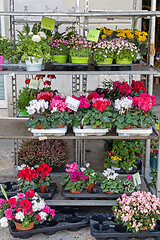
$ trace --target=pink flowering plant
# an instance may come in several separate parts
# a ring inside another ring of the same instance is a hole
[[[90,163],[86,163],[84,168],[83,166],[80,170],[83,172],[85,172],[83,173],[89,177],[85,179],[85,185],[89,186],[91,184],[96,182],[97,181],[101,181],[102,177],[102,174],[100,172],[96,171],[90,167]]]
[[[50,41],[51,51],[51,55],[68,55],[68,48],[69,44],[68,46],[68,41],[62,38],[60,39],[51,38]]]
[[[50,221],[54,218],[55,214],[55,210],[51,209],[40,196],[31,189],[30,190],[25,192],[26,193],[17,193],[17,195],[12,197],[12,198],[7,199],[7,195],[5,201],[4,199],[0,199],[0,223],[1,227],[8,227],[8,225],[12,222],[16,222],[21,223],[23,228],[28,227],[31,222],[33,222],[35,226],[41,224],[45,221]]]
[[[154,195],[149,192],[143,192],[138,191],[132,193],[130,197],[123,193],[122,197],[117,199],[117,206],[114,206],[113,209],[115,220],[118,224],[121,224],[127,228],[127,231],[130,231],[136,233],[140,232],[143,228],[147,227],[150,231],[153,231],[155,227],[157,222],[160,218],[160,199],[158,198]]]
[[[88,177],[88,175],[87,175],[83,172],[82,171],[78,171],[78,166],[75,162],[70,164],[65,165],[68,167],[66,168],[67,174],[64,175],[60,183],[61,185],[65,187],[65,190],[71,190],[73,192],[77,191],[76,190],[80,191],[85,188],[85,181]]]
[[[77,57],[89,57],[91,54],[91,47],[92,43],[91,41],[87,41],[87,39],[83,37],[81,37],[77,35],[76,37],[72,37],[69,41],[70,48],[69,53],[70,56]]]

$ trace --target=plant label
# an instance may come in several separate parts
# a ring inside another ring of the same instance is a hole
[[[98,42],[100,31],[99,30],[89,29],[89,30],[87,38],[88,41]]]
[[[41,136],[40,138],[39,136],[39,141],[42,141],[47,140],[47,136]]]
[[[158,130],[159,130],[159,123],[155,124],[155,129]]]
[[[38,89],[39,81],[34,79],[31,79],[29,84],[29,88],[34,89]]]
[[[80,103],[80,101],[69,96],[67,97],[65,102],[67,103],[67,107],[72,110],[75,111],[77,111],[79,107]]]
[[[137,173],[132,175],[134,184],[136,185],[134,186],[137,186],[141,184],[141,180],[140,175],[141,174]]]
[[[53,31],[54,30],[55,20],[55,19],[50,18],[46,17],[42,17],[41,27],[48,30],[52,30]]]

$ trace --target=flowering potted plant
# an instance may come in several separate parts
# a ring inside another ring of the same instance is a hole
[[[119,197],[117,200],[117,206],[114,206],[113,209],[114,217],[116,222],[126,227],[126,231],[130,231],[136,233],[137,233],[143,230],[147,230],[153,231],[156,225],[156,222],[160,219],[159,215],[160,207],[160,199],[153,195],[149,192],[142,192],[138,191],[132,193],[131,196],[126,196],[126,194],[123,194],[120,199]]]
[[[76,37],[71,37],[73,38],[69,39],[69,43],[70,47],[69,54],[71,57],[72,64],[73,63],[88,63],[89,58],[91,54],[91,48],[92,42],[88,42],[86,38],[78,36]]]
[[[40,187],[41,193],[45,193],[45,188],[51,184],[53,182],[49,174],[51,172],[52,168],[53,167],[49,167],[46,163],[42,163],[44,164],[39,165],[36,170],[37,174],[38,172],[37,181]]]
[[[97,64],[111,64],[113,63],[114,53],[115,51],[114,42],[105,40],[100,40],[99,42],[92,47],[93,51],[93,58]]]
[[[31,32],[26,34],[26,33],[19,32],[18,37],[17,47],[17,51],[20,55],[21,53],[21,59],[22,61],[26,61],[26,66],[28,71],[41,71],[42,64],[43,60],[44,62],[48,62],[51,58],[50,52],[51,50],[49,44],[49,42],[45,33],[43,32],[37,32],[39,33],[35,35]]]
[[[83,172],[85,172],[83,173],[89,177],[85,179],[85,184],[87,188],[89,193],[93,192],[92,191],[93,186],[94,188],[95,182],[96,181],[101,181],[101,173],[99,172],[94,171],[91,167],[90,169],[90,163],[86,163],[84,168],[79,169]]]
[[[131,43],[127,40],[122,39],[124,38],[116,38],[113,40],[115,47],[115,54],[116,64],[132,64],[132,61],[136,60],[137,55],[138,53],[138,49],[135,45],[134,43]]]
[[[52,57],[52,61],[60,63],[65,63],[67,62],[67,58],[69,50],[68,45],[68,41],[62,38],[60,39],[51,38],[50,40],[51,52]]]
[[[35,227],[34,226],[34,225],[38,225],[43,223],[45,220],[50,221],[54,218],[55,214],[55,210],[51,209],[40,196],[31,189],[30,190],[25,192],[26,193],[17,193],[17,195],[9,199],[3,200],[5,199],[0,199],[0,223],[1,227],[8,227],[8,225],[12,222],[13,222],[18,230],[29,230]]]
[[[109,98],[111,98],[109,99],[113,101],[117,99],[121,99],[122,97],[126,97],[130,95],[132,91],[132,87],[129,85],[127,81],[121,81],[123,82],[118,81],[114,81],[113,84],[112,89],[110,91]]]

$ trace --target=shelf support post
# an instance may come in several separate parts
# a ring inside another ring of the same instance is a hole
[[[17,85],[16,76],[13,72],[12,79],[12,105],[13,117],[16,117],[17,115]]]
[[[159,175],[160,171],[160,127],[159,129],[159,136],[158,145],[158,149],[157,164],[157,178],[156,187],[157,193],[157,197],[160,197],[160,173]]]

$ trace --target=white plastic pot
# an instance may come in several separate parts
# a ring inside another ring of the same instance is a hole
[[[29,71],[41,71],[42,67],[43,58],[39,58],[37,63],[34,59],[34,57],[29,57],[29,59],[27,60],[25,60],[26,66],[26,70]]]
[[[79,126],[78,128],[74,127],[73,126],[73,131],[75,134],[75,136],[87,136],[91,135],[91,136],[93,135],[102,136],[109,132],[108,128],[104,129],[98,128],[95,129],[90,126],[83,126],[83,128],[82,130]]]
[[[123,129],[118,129],[118,127],[116,131],[118,134],[118,136],[150,136],[152,133],[152,127],[148,128],[139,128]]]
[[[50,135],[57,136],[64,136],[66,134],[67,130],[67,126],[66,126],[62,128],[58,128],[42,129],[35,129],[31,128],[29,129],[34,136],[52,136]]]

